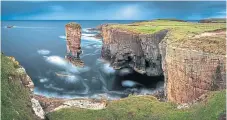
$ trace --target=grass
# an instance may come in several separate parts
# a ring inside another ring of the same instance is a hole
[[[36,119],[33,114],[32,111],[30,99],[30,95],[29,90],[24,87],[20,82],[19,77],[18,78],[19,74],[16,71],[17,66],[18,68],[18,64],[14,62],[7,57],[3,55],[1,55],[1,120],[32,120]],[[9,79],[9,77],[11,77],[14,79]]]
[[[73,22],[69,22],[71,23],[66,24],[66,27],[70,27],[74,29],[81,29],[81,28],[80,24]]]
[[[169,30],[169,31],[166,38],[168,44],[175,46],[181,46],[185,44],[186,43],[190,43],[190,38],[196,35],[198,35],[202,33],[226,28],[226,23],[196,23],[179,21],[169,20],[155,20],[151,21],[137,22],[130,24],[115,24],[107,26],[108,29],[115,28],[130,32],[137,34],[152,34],[158,32],[162,30]],[[218,52],[217,54],[221,54],[225,53],[225,45],[217,46],[220,44],[226,43],[225,42],[225,36],[221,41],[217,41],[216,44],[210,45],[214,47],[204,47],[200,48],[200,50],[204,50],[206,52],[213,52],[213,49],[220,49],[215,51],[221,51],[220,53]],[[207,46],[208,43],[209,45],[209,42],[202,42],[199,44],[203,44],[203,46]]]
[[[75,108],[62,109],[48,114],[47,116],[49,120],[217,120],[221,114],[223,114],[226,110],[225,106],[226,106],[226,91],[218,91],[214,92],[211,92],[206,100],[198,104],[193,105],[190,109],[177,109],[175,104],[167,102],[160,102],[155,98],[151,96],[132,96],[116,101],[109,102],[107,108],[102,110],[91,110]]]

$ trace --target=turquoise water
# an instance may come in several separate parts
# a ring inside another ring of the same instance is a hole
[[[81,68],[74,66],[63,58],[66,55],[65,24],[72,21],[3,21],[1,26],[2,34],[1,40],[2,44],[1,48],[5,55],[14,56],[26,70],[28,74],[32,79],[35,85],[35,94],[44,95],[48,97],[71,98],[80,98],[82,97],[97,98],[105,96],[110,99],[115,99],[127,96],[132,91],[137,91],[140,93],[150,93],[152,90],[143,86],[136,82],[117,77],[119,73],[123,74],[127,74],[132,71],[129,69],[125,69],[121,71],[116,71],[100,58],[102,43],[102,39],[97,39],[92,36],[98,33],[98,31],[89,32],[86,28],[92,28],[105,23],[125,23],[136,22],[134,21],[74,21],[82,25],[82,34],[81,45],[83,52],[81,59],[85,62],[85,67]],[[68,76],[59,76],[55,73],[67,75]],[[5,28],[9,25],[13,25],[13,28]]]

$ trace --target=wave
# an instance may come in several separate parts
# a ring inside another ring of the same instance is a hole
[[[88,34],[86,33],[82,33],[82,36],[93,37],[97,34],[90,34],[92,33]]]
[[[109,63],[106,63],[102,65],[101,68],[101,69],[104,73],[111,74],[115,73],[115,69],[112,67],[111,67]]]
[[[128,80],[123,80],[125,81],[121,81],[123,82],[121,83],[123,87],[130,87],[143,86],[143,85],[134,81]]]
[[[88,33],[92,31],[88,30],[89,29],[91,28],[83,28],[82,30],[83,32],[87,32]]]
[[[133,70],[129,68],[124,68],[119,70],[119,75],[122,76],[130,74],[134,71]]]
[[[60,36],[59,37],[59,38],[64,39],[66,39],[66,36],[62,35]]]
[[[62,58],[59,56],[46,56],[44,57],[46,61],[52,64],[65,69],[66,70],[70,72],[80,74],[78,73],[86,72],[90,70],[90,67],[87,66],[81,67],[74,66],[74,65],[63,58]]]
[[[41,50],[37,50],[38,54],[42,55],[46,55],[50,54],[50,51],[45,49],[39,49]]]
[[[97,41],[101,43],[102,43],[101,39],[95,38],[95,34],[90,34],[82,33],[81,39],[83,40],[92,41]],[[66,39],[66,36],[62,35],[60,35],[59,38],[64,39]]]
[[[41,78],[39,81],[42,83],[48,82],[50,80],[46,78]]]
[[[94,30],[88,30],[93,28],[84,28],[83,27],[82,32],[91,33],[97,32],[96,33],[100,31]]]
[[[46,61],[55,65],[61,66],[62,67],[66,67],[68,65],[66,60],[65,60],[62,58],[58,56],[48,56],[50,57],[45,56],[44,59],[45,57]]]
[[[97,41],[102,42],[101,39],[96,38],[92,36],[84,36],[82,35],[81,39],[91,41]]]
[[[49,85],[44,85],[45,88],[50,89],[56,90],[59,91],[63,91],[65,89],[56,87],[52,84],[47,84]]]
[[[72,75],[72,74],[65,72],[67,73],[62,74],[62,76],[57,76],[59,77],[67,83],[71,84],[75,84],[80,82],[81,81],[81,77],[76,75]],[[60,74],[62,73],[57,73]]]

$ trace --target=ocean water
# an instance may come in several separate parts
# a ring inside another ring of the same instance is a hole
[[[35,85],[34,93],[37,94],[49,97],[68,98],[99,98],[116,99],[124,97],[133,92],[137,92],[139,94],[150,94],[157,88],[162,87],[162,82],[146,84],[149,79],[154,79],[153,82],[159,78],[148,78],[138,74],[134,74],[133,70],[127,68],[116,71],[100,58],[102,45],[102,39],[97,39],[93,37],[98,31],[91,32],[86,29],[93,28],[99,25],[107,23],[130,23],[136,21],[2,21],[2,27],[1,25],[2,35],[1,42],[2,44],[1,49],[4,54],[10,56],[14,56],[26,70],[28,74],[32,79]],[[80,55],[85,64],[84,68],[77,67],[66,61],[64,57],[66,54],[65,25],[69,22],[78,22],[82,27],[82,31],[81,46],[84,53]],[[6,28],[10,25],[16,26],[12,28]],[[56,74],[61,74],[64,76],[59,76]]]

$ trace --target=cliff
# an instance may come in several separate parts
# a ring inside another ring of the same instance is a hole
[[[160,42],[165,36],[168,30],[162,30],[154,34],[142,34],[134,33],[130,31],[122,30],[117,28],[113,28],[106,25],[106,26],[102,28],[103,44],[102,52],[102,56],[103,58],[111,61],[111,64],[114,68],[129,67],[133,68],[136,71],[140,73],[145,73],[150,76],[157,76],[162,74],[161,61],[161,57],[160,52],[158,48]]]
[[[166,95],[168,100],[173,101],[179,103],[183,103],[194,102],[198,98],[205,93],[209,91],[221,90],[226,88],[226,67],[225,44],[226,32],[224,28],[223,31],[218,33],[216,32],[207,32],[197,35],[193,37],[188,40],[184,41],[184,44],[171,44],[169,40],[160,44],[161,51],[163,58],[163,68],[165,76]],[[213,36],[209,36],[210,33]]]
[[[37,120],[44,119],[44,112],[41,107],[39,103],[34,97],[32,93],[33,91],[34,85],[30,78],[27,74],[23,67],[21,67],[17,61],[12,57],[7,57],[3,55],[1,55],[1,71],[2,69],[1,76],[1,107],[2,111],[1,112],[1,116],[2,120]]]
[[[112,66],[116,68],[127,67],[131,67],[138,72],[147,74],[149,76],[157,76],[164,75],[165,79],[165,92],[168,100],[178,103],[187,103],[195,101],[200,96],[212,90],[219,90],[225,88],[225,58],[226,60],[225,53],[225,23],[195,23],[167,20],[155,20],[153,21],[138,22],[130,24],[106,25],[102,27],[103,42],[102,57],[110,61]]]

